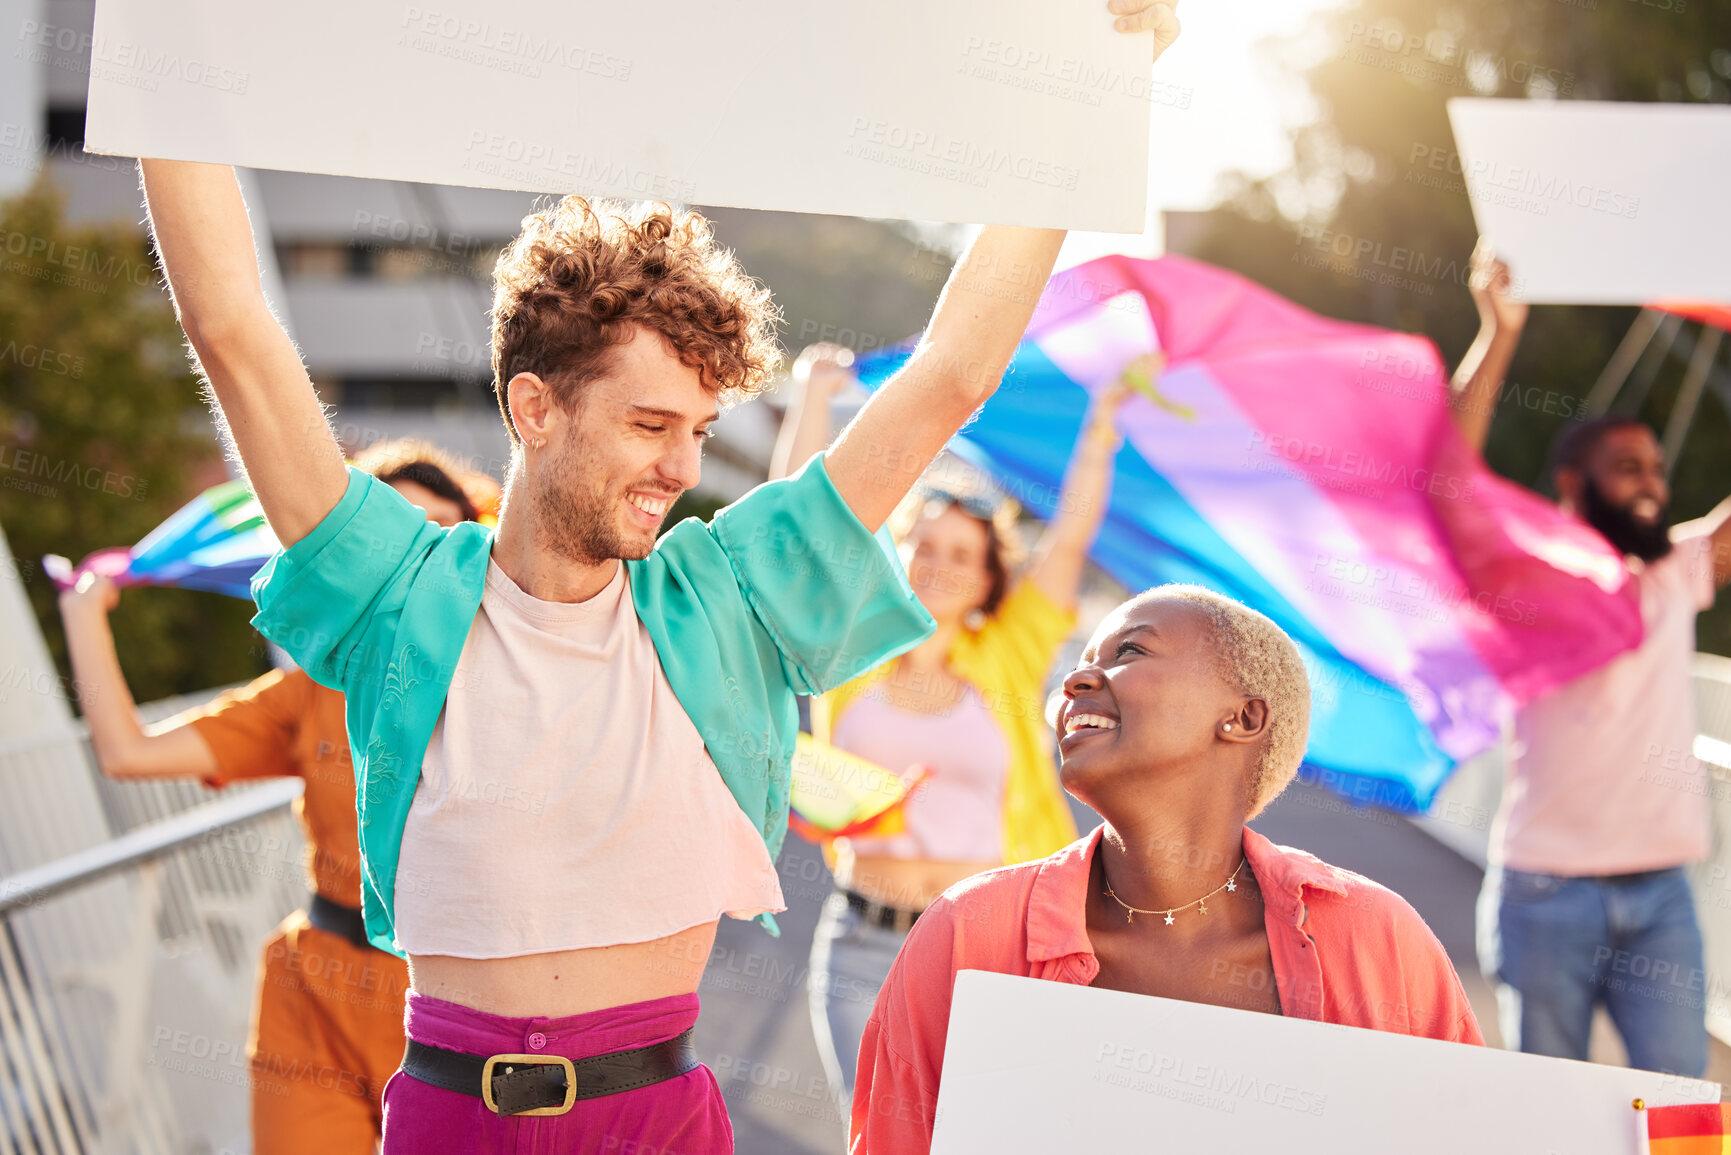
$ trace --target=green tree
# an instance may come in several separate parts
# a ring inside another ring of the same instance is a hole
[[[1194,249],[1195,256],[1238,271],[1323,314],[1426,334],[1436,341],[1451,369],[1472,339],[1478,319],[1466,288],[1468,258],[1477,237],[1445,102],[1455,96],[1723,103],[1731,99],[1731,5],[1693,0],[1362,0],[1316,18],[1306,33],[1283,47],[1288,66],[1300,70],[1317,105],[1318,117],[1293,133],[1294,165],[1267,179],[1230,180],[1222,207]],[[1523,484],[1538,485],[1552,439],[1581,412],[1581,403],[1636,313],[1629,307],[1535,307],[1492,426],[1485,454],[1494,469]],[[1701,408],[1673,478],[1675,516],[1699,516],[1731,492],[1731,431],[1726,405],[1707,401]],[[1684,356],[1670,358],[1638,413],[1661,429],[1683,376]],[[1725,599],[1699,623],[1700,648],[1731,654],[1731,604]]]
[[[63,674],[69,674],[54,588],[38,563],[46,552],[78,558],[98,548],[133,544],[189,498],[194,463],[212,458],[196,381],[189,372],[180,333],[145,237],[124,224],[81,226],[67,222],[63,195],[45,179],[26,192],[0,203],[0,517],[41,627]],[[136,698],[144,701],[243,679],[269,668],[260,642],[249,626],[251,603],[194,591],[145,589],[126,592],[113,621],[119,655]]]

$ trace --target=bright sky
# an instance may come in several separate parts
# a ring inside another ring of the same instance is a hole
[[[1215,204],[1217,178],[1236,169],[1259,176],[1281,170],[1292,160],[1287,125],[1306,123],[1315,113],[1302,79],[1281,68],[1275,49],[1260,42],[1300,32],[1312,14],[1342,4],[1341,0],[1192,0],[1177,8],[1184,29],[1178,42],[1155,66],[1154,75],[1172,104],[1155,103],[1151,115],[1149,229],[1139,238],[1102,234],[1071,234],[1058,267],[1116,250],[1154,256],[1164,249],[1158,226],[1160,210],[1202,210]]]
[[[1291,157],[1285,126],[1306,122],[1315,114],[1302,81],[1280,66],[1274,46],[1262,47],[1260,41],[1299,33],[1313,13],[1341,5],[1341,0],[1193,0],[1178,7],[1184,30],[1178,43],[1155,65],[1155,79],[1191,96],[1188,109],[1154,105],[1151,147],[1151,199],[1164,209],[1202,209],[1212,205],[1215,177],[1236,167],[1261,176],[1285,166]]]
[[[1152,256],[1163,249],[1157,220],[1162,209],[1204,209],[1213,205],[1217,177],[1236,169],[1262,176],[1284,168],[1291,158],[1286,125],[1307,122],[1314,113],[1302,80],[1281,68],[1272,50],[1258,47],[1267,38],[1289,36],[1302,30],[1311,15],[1348,0],[1186,0],[1177,8],[1184,28],[1180,40],[1155,66],[1154,77],[1171,104],[1154,103],[1151,119],[1150,226],[1142,237],[1108,234],[1072,234],[1058,265],[1062,267],[1114,250]]]

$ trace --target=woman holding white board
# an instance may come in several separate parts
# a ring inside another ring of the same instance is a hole
[[[1244,825],[1284,789],[1300,766],[1308,734],[1310,688],[1297,648],[1272,620],[1200,586],[1164,586],[1129,600],[1102,621],[1065,685],[1058,719],[1064,788],[1102,814],[1104,825],[1049,858],[979,874],[951,888],[921,915],[879,996],[862,1041],[850,1131],[853,1152],[918,1153],[929,1149],[955,974],[964,968],[1011,974],[1474,1044],[1484,1040],[1447,954],[1416,912],[1393,891],[1294,849],[1275,845]]]

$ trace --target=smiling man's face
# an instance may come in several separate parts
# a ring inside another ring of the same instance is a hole
[[[549,464],[533,494],[538,522],[555,552],[584,564],[647,557],[674,500],[700,481],[702,443],[719,414],[715,398],[704,388],[699,371],[680,362],[660,335],[639,327],[629,342],[616,348],[606,372],[582,387],[572,413],[549,448]]]
[[[1666,555],[1670,549],[1668,526],[1669,493],[1662,450],[1652,431],[1644,426],[1632,425],[1607,430],[1588,457],[1585,470],[1559,476],[1559,489],[1572,505],[1621,552],[1650,561]]]

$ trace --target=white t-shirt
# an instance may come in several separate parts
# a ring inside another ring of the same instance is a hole
[[[1646,632],[1640,646],[1524,707],[1516,717],[1516,743],[1491,841],[1490,860],[1515,869],[1568,876],[1610,875],[1667,868],[1705,859],[1710,847],[1708,769],[1692,754],[1696,727],[1691,671],[1697,613],[1711,605],[1716,592],[1710,535],[1690,527],[1675,535],[1672,553],[1636,571]]]
[[[603,591],[583,603],[544,602],[524,592],[490,559],[482,603],[461,654],[450,692],[426,753],[402,841],[395,901],[398,942],[406,953],[495,958],[650,941],[717,919],[723,913],[742,918],[785,908],[777,875],[762,837],[729,791],[663,673],[651,639],[636,614],[622,564]]]

